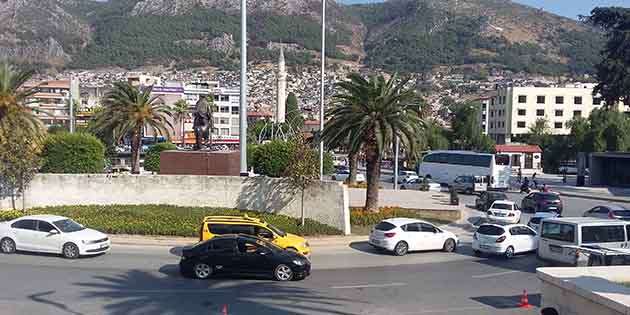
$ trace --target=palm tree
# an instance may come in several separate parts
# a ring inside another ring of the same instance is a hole
[[[188,104],[185,100],[181,99],[176,102],[172,110],[174,120],[179,121],[181,125],[182,145],[182,147],[185,143],[185,120],[188,115],[189,115]]]
[[[365,211],[378,212],[380,168],[381,160],[385,151],[391,147],[394,140],[397,136],[409,154],[416,154],[417,140],[423,130],[424,122],[421,113],[418,99],[414,91],[405,88],[406,80],[399,80],[395,73],[388,81],[382,76],[372,76],[367,80],[357,73],[349,75],[349,80],[337,84],[342,92],[334,96],[335,107],[327,113],[328,122],[323,134],[324,141],[332,143],[341,143],[347,139],[347,147],[350,154],[357,153],[362,149],[365,154],[367,163],[367,186]],[[418,106],[406,106],[413,104]]]
[[[4,118],[10,115],[15,119],[13,123],[17,123],[27,134],[36,138],[41,138],[43,135],[43,126],[40,120],[34,114],[33,109],[28,107],[28,98],[34,94],[35,90],[31,88],[23,88],[23,85],[31,78],[34,73],[33,71],[18,70],[8,63],[2,62],[0,65],[0,131],[4,130],[6,126]]]
[[[169,138],[173,127],[168,118],[172,115],[170,107],[164,104],[160,101],[158,96],[151,96],[152,87],[148,87],[141,90],[127,82],[117,82],[111,91],[105,95],[103,103],[103,109],[95,118],[93,129],[100,134],[112,134],[116,141],[120,141],[124,137],[128,135],[131,139],[132,161],[132,173],[137,174],[140,172],[140,152],[143,130],[147,128],[160,135]]]

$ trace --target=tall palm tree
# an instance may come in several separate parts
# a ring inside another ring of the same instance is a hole
[[[179,122],[181,126],[182,146],[186,143],[184,141],[185,139],[185,118],[189,116],[188,103],[183,99],[176,101],[172,110],[174,120]]]
[[[152,87],[148,87],[141,90],[127,82],[117,82],[111,91],[105,95],[103,103],[103,109],[95,118],[93,129],[101,134],[112,134],[116,141],[120,141],[124,137],[128,135],[131,139],[132,161],[132,173],[137,174],[140,172],[140,151],[143,132],[145,128],[149,129],[154,132],[169,139],[173,127],[168,118],[172,115],[170,107],[164,104],[160,101],[158,96],[151,96]]]
[[[406,80],[399,80],[395,73],[388,81],[382,76],[372,76],[368,79],[363,78],[360,74],[354,73],[349,76],[349,80],[339,83],[340,93],[334,96],[335,107],[327,113],[328,122],[323,134],[324,141],[335,143],[341,143],[347,139],[350,154],[358,152],[362,149],[365,153],[367,164],[367,186],[365,211],[379,212],[379,185],[381,160],[385,151],[390,148],[394,139],[398,137],[409,154],[416,154],[417,139],[421,134],[424,124],[420,110],[419,101],[414,91],[405,88]]]
[[[27,134],[40,139],[43,134],[43,126],[40,120],[34,114],[34,110],[28,107],[28,98],[34,94],[35,90],[31,88],[23,88],[23,86],[32,76],[34,72],[17,69],[8,63],[2,62],[0,65],[0,131],[4,130],[6,125],[3,121],[5,117],[12,115],[14,119],[14,123],[18,123]]]

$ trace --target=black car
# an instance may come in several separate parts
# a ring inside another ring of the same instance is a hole
[[[475,203],[476,208],[481,211],[487,211],[494,201],[501,200],[509,200],[506,194],[502,192],[486,191],[485,191],[480,194],[478,198],[476,198]]]
[[[238,234],[240,235],[224,235],[215,237],[211,240],[205,241],[184,249],[180,263],[180,271],[184,276],[205,279],[217,274],[231,274],[261,276],[271,276],[278,281],[301,280],[310,275],[311,263],[305,256],[295,252],[285,250],[265,240],[251,236]]]
[[[526,213],[545,212],[554,212],[562,215],[563,205],[561,200],[559,194],[551,192],[532,192],[523,199],[521,205],[522,211]]]

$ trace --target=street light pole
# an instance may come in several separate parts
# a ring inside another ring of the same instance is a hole
[[[74,111],[74,104],[73,100],[75,96],[74,97],[73,88],[73,78],[72,74],[70,74],[69,87],[69,130],[70,134],[75,132],[74,120],[75,122]]]
[[[399,164],[399,159],[400,143],[400,139],[397,135],[395,142],[395,152],[394,171],[394,184],[393,189],[396,190],[398,189],[398,184]]]
[[[324,113],[325,85],[324,87],[325,81],[325,33],[326,29],[325,25],[326,17],[326,0],[322,0],[322,16],[321,47],[321,75],[320,108],[320,136],[319,161],[320,163],[319,168],[320,176],[320,180],[323,180],[323,171],[324,149],[324,143],[321,139],[324,129]]]
[[[240,120],[239,129],[240,167],[240,176],[248,176],[247,155],[247,81],[247,19],[246,0],[241,0],[241,51],[240,49],[241,57],[240,88],[240,103],[239,116]]]

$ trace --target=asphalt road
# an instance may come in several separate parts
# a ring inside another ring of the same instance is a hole
[[[470,255],[470,248],[466,245],[457,253],[423,252],[401,257],[394,257],[374,252],[359,244],[322,250],[313,257],[314,270],[311,277],[301,282],[281,283],[265,279],[222,278],[205,281],[182,278],[178,272],[177,249],[153,248],[114,247],[114,251],[102,256],[71,261],[52,256],[21,254],[0,256],[0,314],[222,314],[223,307],[227,306],[228,314],[393,314],[468,314],[537,314],[536,309],[522,310],[517,308],[523,289],[528,290],[531,304],[540,304],[539,285],[534,273],[539,264],[532,255],[519,257],[509,261],[491,257],[479,258]],[[398,259],[396,266],[349,267],[348,260],[352,264],[367,257],[376,260]]]

